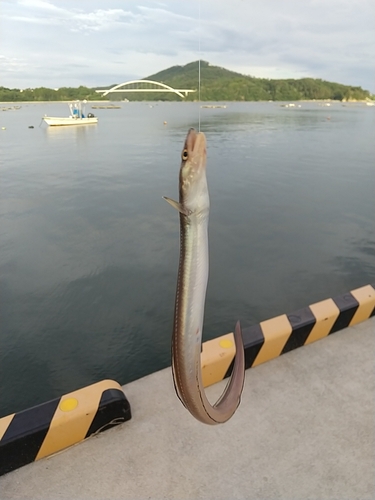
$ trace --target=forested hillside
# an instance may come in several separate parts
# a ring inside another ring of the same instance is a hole
[[[207,62],[201,60],[201,90],[200,94],[201,100],[215,101],[219,100],[240,101],[279,100],[279,101],[294,100],[326,99],[343,100],[363,100],[370,97],[369,92],[359,87],[354,87],[312,78],[278,80],[258,78],[242,75],[216,66],[212,66]],[[198,60],[185,66],[175,66],[150,76],[147,78],[165,83],[175,88],[185,88],[198,89]],[[196,94],[190,94],[186,100],[198,99]]]
[[[200,96],[201,101],[273,101],[318,100],[326,99],[339,100],[366,100],[372,97],[368,91],[361,88],[312,78],[294,79],[282,79],[278,80],[252,77],[244,75],[201,61],[200,66],[201,81]],[[57,101],[79,99],[95,100],[106,99],[121,100],[125,98],[138,101],[143,100],[159,100],[178,101],[182,99],[174,93],[113,93],[104,98],[95,92],[95,88],[81,86],[77,88],[62,87],[58,89],[40,88],[20,90],[0,87],[0,101],[14,102],[19,101]],[[183,66],[174,66],[144,78],[164,83],[176,89],[193,89],[197,91],[187,95],[186,101],[198,100],[198,60]],[[100,88],[111,88],[112,85]]]

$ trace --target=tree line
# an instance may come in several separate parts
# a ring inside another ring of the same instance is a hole
[[[82,100],[100,100],[101,98],[100,94],[96,93],[94,89],[83,86],[77,88],[69,87],[64,87],[57,89],[52,89],[44,87],[23,90],[14,88],[12,89],[0,87],[0,102],[41,101],[59,101]]]
[[[323,100],[327,99],[344,101],[373,99],[369,92],[357,86],[350,86],[313,78],[291,79],[266,79],[243,75],[217,66],[213,66],[205,61],[200,61],[200,68],[201,79],[200,94],[200,101],[269,101]],[[121,100],[126,98],[132,101],[152,101],[156,100],[169,101],[180,101],[180,97],[173,93],[117,93],[103,97],[95,92],[96,88],[81,86],[77,88],[65,87],[53,89],[43,87],[23,90],[0,87],[0,101],[12,102],[21,101],[66,101],[78,99],[83,100]],[[198,90],[198,70],[199,62],[195,61],[184,66],[174,66],[145,78],[163,83],[177,89],[181,88]],[[198,92],[188,94],[185,101],[193,101],[198,99]]]

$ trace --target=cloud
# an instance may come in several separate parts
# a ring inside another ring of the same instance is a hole
[[[89,12],[85,12],[81,9],[77,8],[69,9],[57,7],[51,3],[44,0],[20,0],[19,4],[30,10],[29,15],[26,11],[22,16],[16,14],[9,16],[8,20],[24,23],[43,24],[48,25],[63,26],[73,31],[80,31],[91,30],[95,31],[111,29],[117,24],[127,23],[135,17],[130,11],[125,11],[122,9],[99,9]]]
[[[373,58],[374,34],[371,16],[373,9],[371,0],[332,0],[328,3],[322,0],[282,0],[254,0],[250,2],[243,0],[212,0],[181,2],[169,0],[158,2],[152,0],[119,2],[115,0],[82,2],[70,0],[20,0],[2,2],[2,52],[8,61],[14,60],[25,65],[27,72],[6,70],[3,77],[4,84],[10,86],[35,86],[43,84],[53,86],[75,84],[100,85],[124,80],[124,75],[143,77],[176,64],[184,64],[201,58],[221,66],[255,76],[274,77],[298,77],[307,75],[361,86],[373,90],[375,77],[371,62]],[[69,63],[81,66],[81,71],[68,72]],[[93,75],[99,75],[99,81],[93,81]]]
[[[27,66],[27,62],[24,60],[20,58],[11,57],[7,57],[3,55],[0,55],[0,73],[4,74],[7,73],[19,73],[25,71],[25,70]]]
[[[117,24],[129,24],[137,17],[130,12],[123,11],[122,9],[110,9],[108,10],[99,10],[86,14],[78,13],[75,15],[73,20],[77,29],[88,30],[107,30],[112,29]]]

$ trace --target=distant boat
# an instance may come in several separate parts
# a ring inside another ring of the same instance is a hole
[[[49,126],[59,126],[82,125],[95,124],[98,122],[98,118],[92,113],[88,113],[86,117],[85,112],[85,104],[87,101],[75,101],[69,104],[70,113],[70,117],[58,117],[44,116],[43,119]]]
[[[92,105],[91,108],[94,109],[121,109],[121,106],[117,105]]]
[[[228,106],[224,105],[201,105],[201,108],[225,108]]]
[[[17,110],[21,109],[22,106],[21,106],[13,105],[15,106],[7,107],[3,107],[5,106],[0,107],[0,110],[3,111],[13,110]]]

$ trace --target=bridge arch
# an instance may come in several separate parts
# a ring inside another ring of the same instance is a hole
[[[162,91],[161,88],[167,92],[172,92],[184,99],[188,92],[194,92],[194,90],[185,90],[175,89],[165,84],[158,82],[150,80],[131,80],[133,81],[128,81],[117,85],[107,90],[98,90],[96,91],[102,93],[103,97],[107,95],[112,92],[122,92],[120,91],[134,92],[145,91],[143,92],[152,91]],[[159,87],[159,89],[127,89],[123,87],[129,86],[135,84],[151,84],[155,85]],[[181,94],[185,91],[185,95]]]

